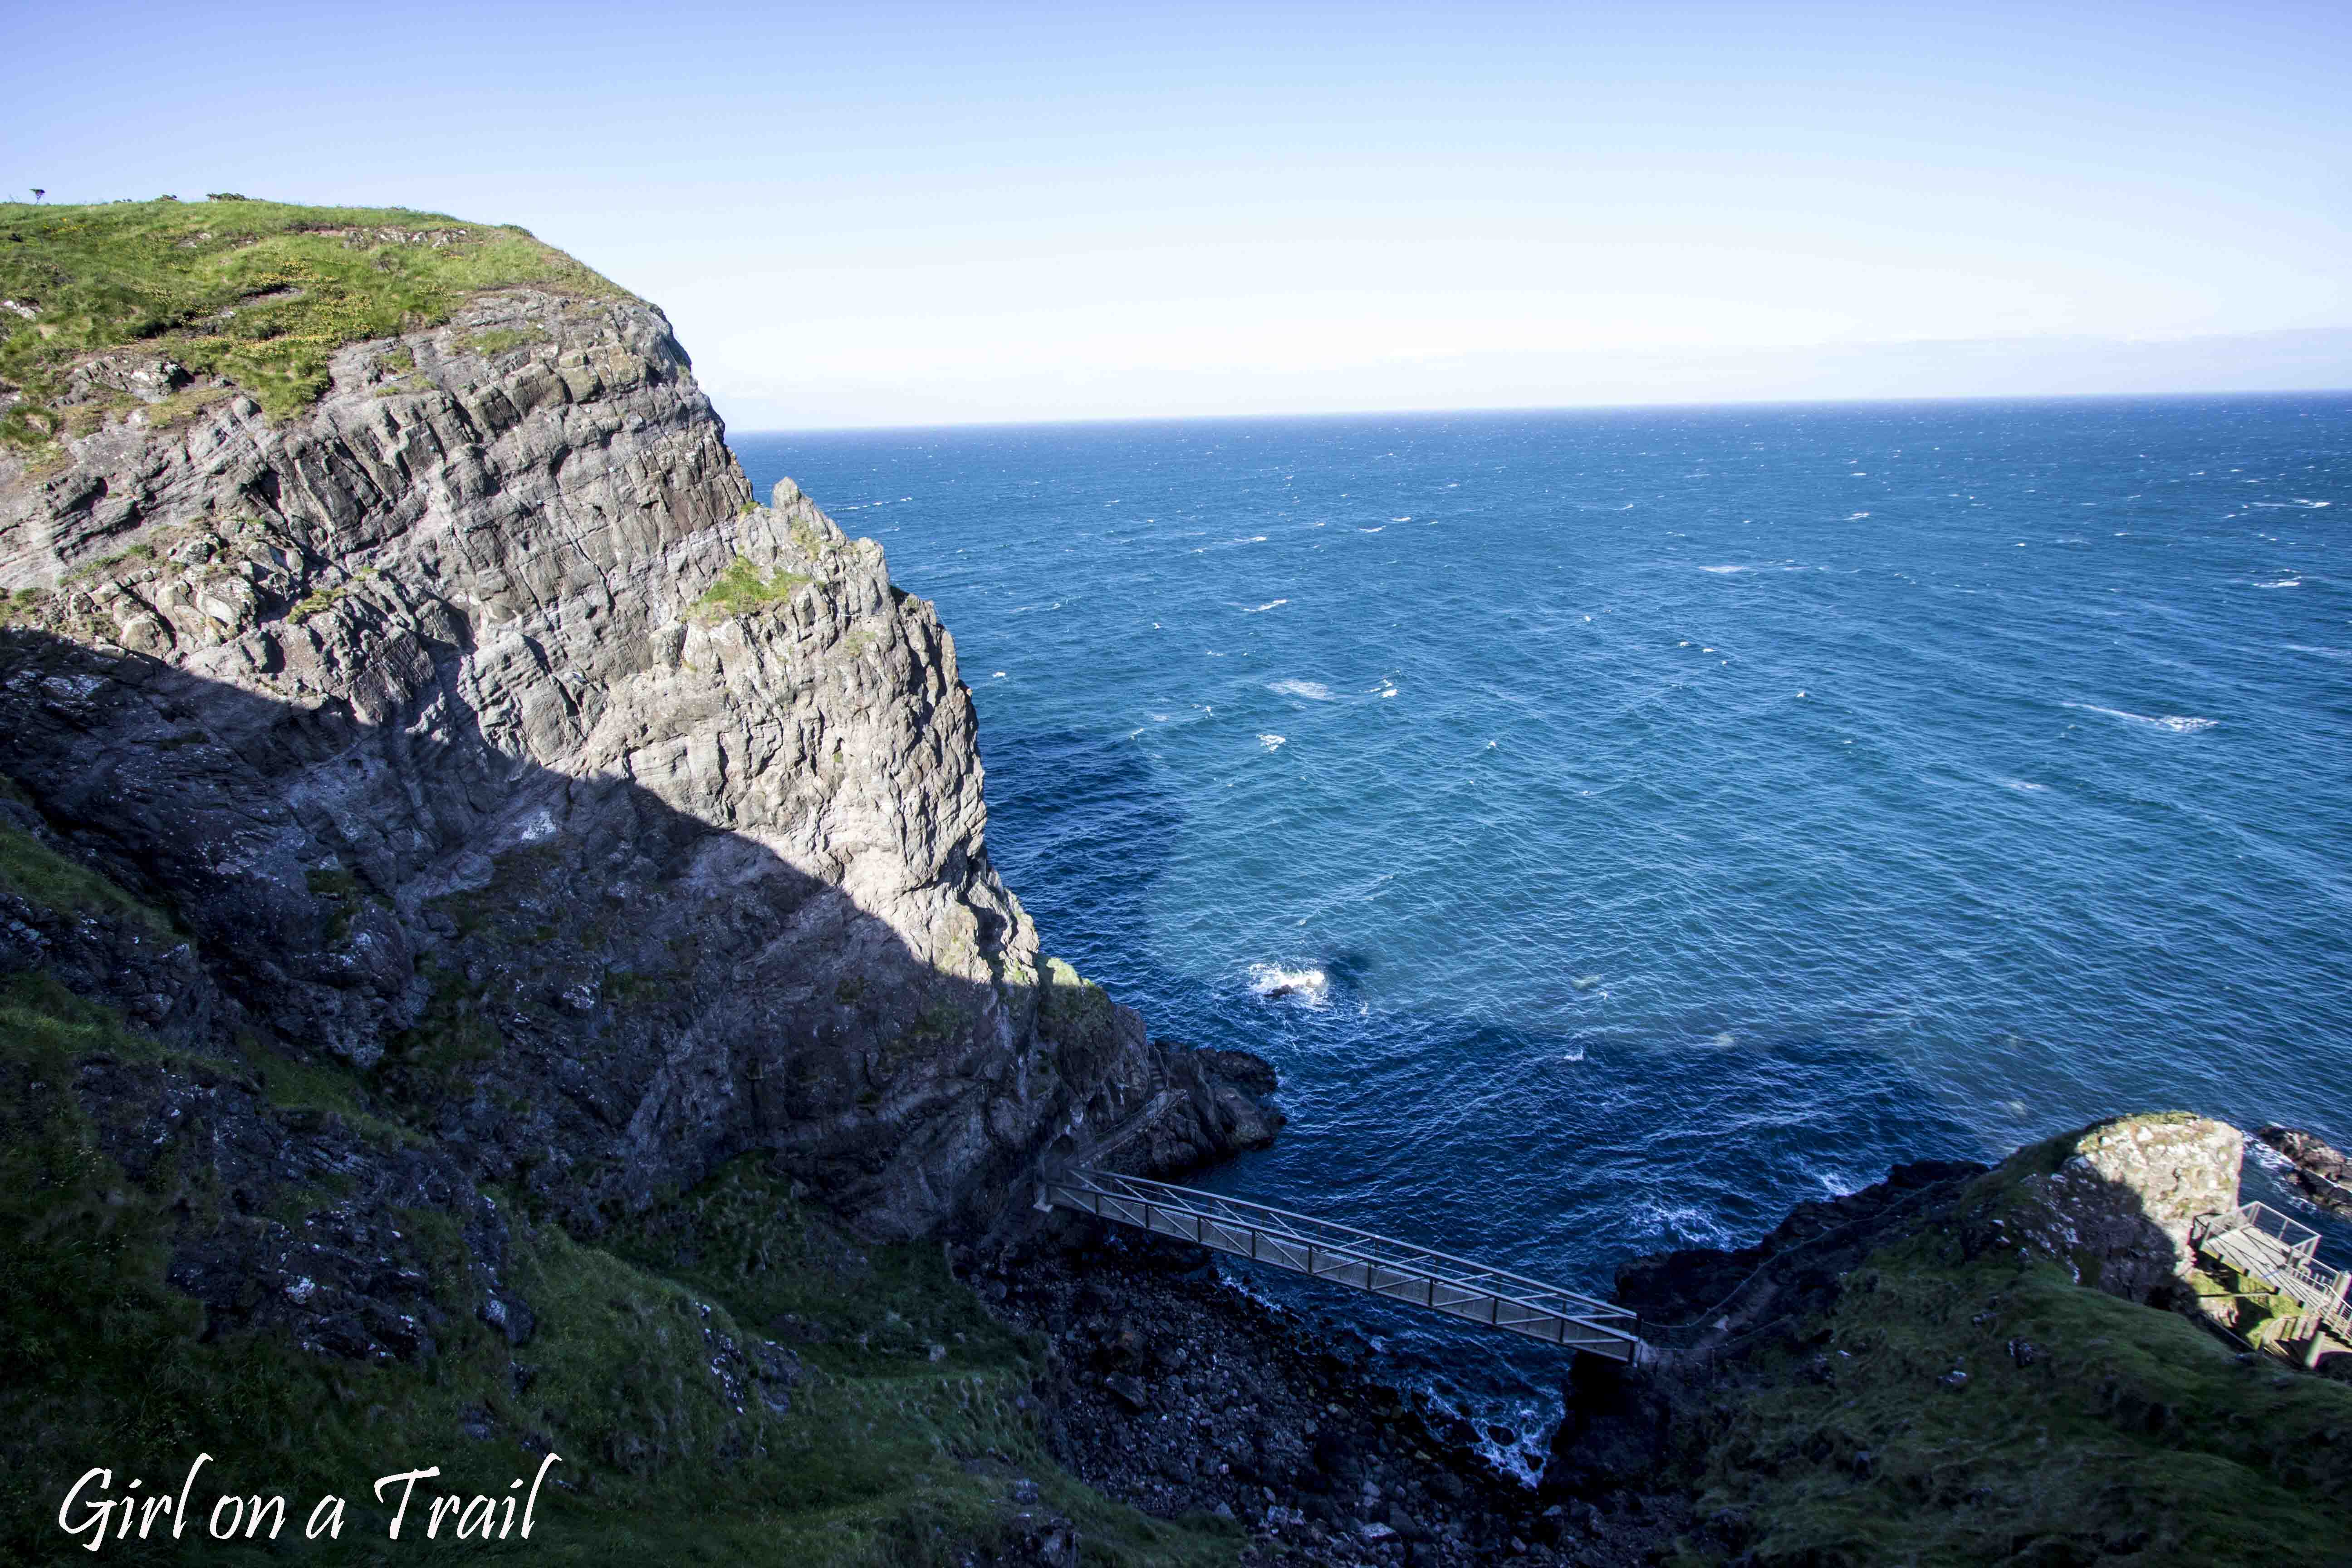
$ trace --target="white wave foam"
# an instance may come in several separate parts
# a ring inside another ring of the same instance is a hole
[[[1320,701],[1333,700],[1333,694],[1328,686],[1319,682],[1297,679],[1285,679],[1268,684],[1267,689],[1277,694]]]
[[[2209,718],[2173,715],[2149,716],[2085,703],[2067,702],[2063,705],[2070,709],[2094,712],[2132,722],[2163,729],[2177,733],[2191,733],[2215,727],[2219,721]]]
[[[1571,984],[1578,992],[1591,991],[1601,984],[1601,977],[1596,973],[1572,977]]]
[[[1272,601],[1254,606],[1239,606],[1244,613],[1263,613],[1288,603],[1287,598],[1278,598]]]
[[[2026,780],[2004,778],[1997,781],[2001,786],[2020,793],[2046,793],[2048,786]]]
[[[1737,574],[1753,570],[1750,566],[1734,564],[1700,566],[1700,570],[1710,574]]]
[[[1570,1047],[1559,1059],[1563,1063],[1580,1063],[1586,1059],[1586,1050],[1581,1045]]]
[[[1281,735],[1268,732],[1259,734],[1257,738],[1266,750],[1271,752],[1286,743],[1286,738]]]
[[[2302,585],[2301,579],[2290,577],[2273,582],[2259,582],[2250,584],[2257,588],[2273,589],[2295,588]]]
[[[1733,1233],[1711,1214],[1694,1205],[1666,1204],[1651,1200],[1633,1202],[1625,1210],[1632,1235],[1669,1237],[1680,1246],[1700,1247],[1727,1245],[1733,1239]]]
[[[2352,650],[2320,646],[2289,644],[2285,645],[2289,649],[2336,659],[2352,659]]]
[[[1250,966],[1250,988],[1253,994],[1265,1000],[1285,999],[1293,1000],[1309,1007],[1319,1008],[1327,1004],[1328,981],[1324,972],[1317,968],[1285,968],[1272,963],[1255,963]]]

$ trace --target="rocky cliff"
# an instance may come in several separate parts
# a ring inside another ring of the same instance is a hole
[[[788,482],[758,505],[664,317],[644,302],[524,286],[475,295],[433,329],[343,345],[313,406],[279,420],[242,392],[136,346],[90,357],[73,384],[109,388],[122,410],[44,454],[0,456],[0,582],[14,610],[0,700],[0,762],[58,848],[172,914],[210,984],[92,975],[96,992],[168,1039],[345,1063],[411,1105],[462,1165],[583,1223],[640,1206],[745,1150],[764,1150],[868,1234],[908,1235],[992,1215],[1039,1156],[1148,1110],[1163,1165],[1267,1133],[1255,1100],[1148,1042],[1142,1022],[1053,960],[989,862],[972,705],[932,607],[891,584],[879,545],[848,539]],[[40,945],[19,935],[5,962],[30,967]]]
[[[1734,1252],[1687,1251],[1633,1260],[1619,1272],[1617,1299],[1639,1310],[1657,1362],[1638,1375],[1580,1363],[1571,1377],[1545,1485],[1562,1496],[1603,1495],[1678,1474],[1705,1524],[1704,1557],[1755,1565],[1917,1563],[2283,1562],[2340,1564],[2352,1390],[2233,1342],[2270,1310],[2250,1281],[2217,1279],[2189,1247],[2194,1219],[2237,1205],[2243,1135],[2223,1122],[2176,1112],[2116,1117],[2020,1150],[1994,1168],[1951,1162],[1896,1166],[1885,1182],[1836,1199],[1803,1204],[1757,1246]]]
[[[939,618],[788,482],[759,505],[662,314],[521,232],[415,213],[171,200],[0,213],[0,1559],[47,1560],[77,1528],[58,1508],[92,1457],[132,1487],[209,1455],[220,1487],[350,1496],[358,1542],[389,1523],[364,1491],[386,1457],[414,1453],[485,1500],[562,1455],[541,1517],[568,1559],[621,1564],[730,1549],[761,1562],[1065,1561],[1077,1536],[1193,1563],[1214,1543],[1088,1494],[1045,1452],[1028,1388],[1038,1352],[982,1315],[939,1245],[1005,1236],[1027,1215],[1028,1173],[1076,1154],[1165,1172],[1272,1136],[1265,1063],[1150,1042],[1141,1020],[1053,958],[989,863],[973,708]]]

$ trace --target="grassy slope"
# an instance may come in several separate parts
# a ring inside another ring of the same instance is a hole
[[[0,438],[35,452],[90,425],[103,405],[55,409],[75,361],[99,351],[138,343],[247,389],[275,417],[300,409],[325,390],[329,359],[341,344],[439,323],[470,293],[525,282],[599,298],[620,294],[617,287],[522,231],[401,209],[313,207],[259,201],[152,201],[75,206],[0,204],[0,297],[36,310],[33,320],[0,312],[0,380],[28,395],[0,416]]]
[[[741,615],[788,599],[794,589],[813,581],[811,577],[779,568],[771,575],[746,558],[738,556],[719,576],[709,590],[696,602],[691,613],[703,619],[713,620]]]
[[[410,1213],[405,1226],[434,1240],[447,1316],[436,1354],[421,1365],[367,1366],[298,1351],[280,1335],[205,1337],[203,1310],[163,1281],[175,1205],[203,1215],[222,1200],[202,1170],[166,1169],[142,1186],[98,1147],[89,1115],[65,1087],[94,1055],[200,1074],[212,1065],[174,1055],[37,973],[0,990],[0,1560],[59,1561],[71,1544],[54,1523],[65,1480],[99,1463],[163,1484],[201,1448],[215,1458],[198,1495],[230,1487],[286,1493],[297,1519],[274,1554],[331,1563],[522,1553],[557,1563],[929,1564],[1010,1529],[1009,1484],[1024,1475],[1041,1484],[1041,1504],[1078,1522],[1087,1563],[1134,1568],[1231,1562],[1239,1540],[1226,1526],[1163,1524],[1102,1500],[1056,1468],[1014,1401],[1036,1373],[1040,1352],[989,1321],[930,1247],[862,1249],[835,1235],[749,1161],[590,1247],[550,1226],[520,1226],[509,1279],[538,1313],[537,1335],[517,1350],[474,1319],[456,1233],[445,1214]],[[442,1465],[442,1486],[501,1494],[537,1463],[515,1436],[534,1431],[550,1438],[575,1490],[548,1494],[530,1543],[386,1542],[364,1483],[409,1466]],[[816,1329],[788,1413],[738,1415],[720,1400],[704,1364],[706,1327],[744,1342],[786,1312]],[[270,1061],[265,1071],[273,1099],[344,1115],[383,1150],[423,1136],[356,1110],[384,1100],[338,1069]],[[58,888],[77,909],[126,899],[19,833],[5,847],[11,884]],[[299,1541],[299,1516],[328,1489],[352,1499],[352,1528],[340,1544]],[[180,1552],[208,1563],[259,1562],[269,1552],[189,1536]],[[468,1413],[487,1413],[498,1436],[478,1442],[461,1432]]]
[[[1703,1514],[1731,1506],[1748,1512],[1764,1562],[1866,1565],[2138,1563],[2352,1564],[2352,1389],[2234,1350],[2185,1318],[2078,1286],[2060,1265],[2008,1256],[1963,1261],[1949,1238],[1933,1232],[1882,1252],[1852,1275],[1807,1349],[1771,1359],[1723,1395],[1723,1431],[1708,1454]],[[1938,1381],[1957,1366],[1969,1375],[1957,1391]],[[2035,1347],[2026,1365],[2007,1348],[2012,1340]]]

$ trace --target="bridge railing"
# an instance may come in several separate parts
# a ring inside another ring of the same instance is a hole
[[[2319,1232],[2256,1201],[2233,1210],[2200,1216],[2191,1225],[2191,1247],[2215,1257],[2294,1299],[2317,1327],[2323,1325],[2340,1337],[2352,1338],[2352,1309],[2347,1309],[2347,1297],[2352,1297],[2352,1269],[2332,1268],[2317,1259]]]
[[[2315,1263],[2320,1238],[2319,1231],[2259,1202],[2250,1202],[2233,1210],[2200,1216],[2192,1224],[2192,1242],[2208,1237],[2215,1239],[2231,1231],[2245,1230],[2263,1237],[2284,1256],[2295,1258],[2307,1265]]]
[[[1629,1362],[1641,1358],[1636,1316],[1628,1309],[1518,1274],[1327,1220],[1173,1184],[1081,1169],[1044,1184],[1038,1207],[1062,1206],[1536,1340]]]

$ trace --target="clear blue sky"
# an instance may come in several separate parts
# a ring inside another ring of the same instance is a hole
[[[667,308],[730,421],[761,427],[1219,412],[2352,384],[2352,5],[88,5],[18,9],[0,67],[0,183],[75,201],[228,189],[280,198],[410,205],[524,225]]]

